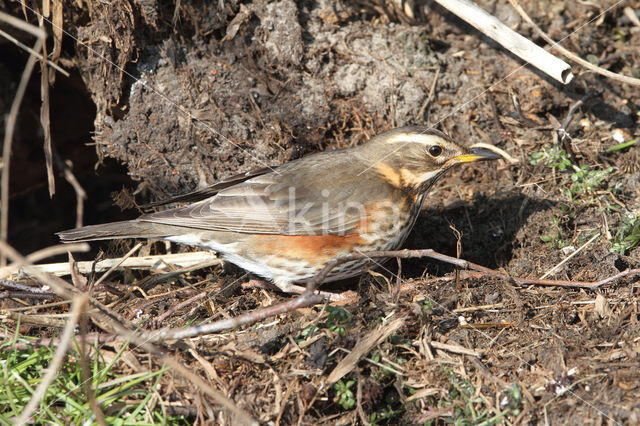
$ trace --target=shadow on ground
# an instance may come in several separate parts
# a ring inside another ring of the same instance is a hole
[[[404,247],[412,249],[430,248],[447,255],[456,256],[458,241],[455,231],[460,232],[461,258],[490,268],[494,268],[506,265],[512,260],[514,247],[517,243],[516,236],[521,227],[525,226],[529,217],[536,212],[546,210],[552,207],[553,203],[546,200],[535,199],[522,194],[509,194],[502,196],[498,195],[490,197],[482,195],[476,196],[470,201],[457,201],[443,209],[424,209]],[[403,262],[404,276],[415,277],[424,273],[425,267],[430,274],[441,274],[453,271],[453,266],[422,259],[410,259]]]

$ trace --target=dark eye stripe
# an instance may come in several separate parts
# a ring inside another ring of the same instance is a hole
[[[435,157],[439,156],[442,152],[442,147],[441,147],[438,145],[434,145],[430,147],[429,147],[428,151],[431,156]]]

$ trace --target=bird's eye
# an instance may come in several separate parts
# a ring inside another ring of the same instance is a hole
[[[431,156],[435,157],[439,156],[442,152],[442,147],[438,145],[434,145],[430,147],[429,147],[428,151]]]

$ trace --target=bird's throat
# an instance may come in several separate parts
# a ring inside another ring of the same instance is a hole
[[[438,180],[445,174],[447,169],[439,171],[432,177],[415,185],[411,186],[409,192],[416,196],[425,195]]]

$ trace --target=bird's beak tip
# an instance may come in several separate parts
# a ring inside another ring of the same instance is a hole
[[[460,163],[466,163],[471,162],[493,160],[500,159],[503,157],[498,154],[490,150],[483,148],[470,148],[471,154],[462,154],[453,158]]]

